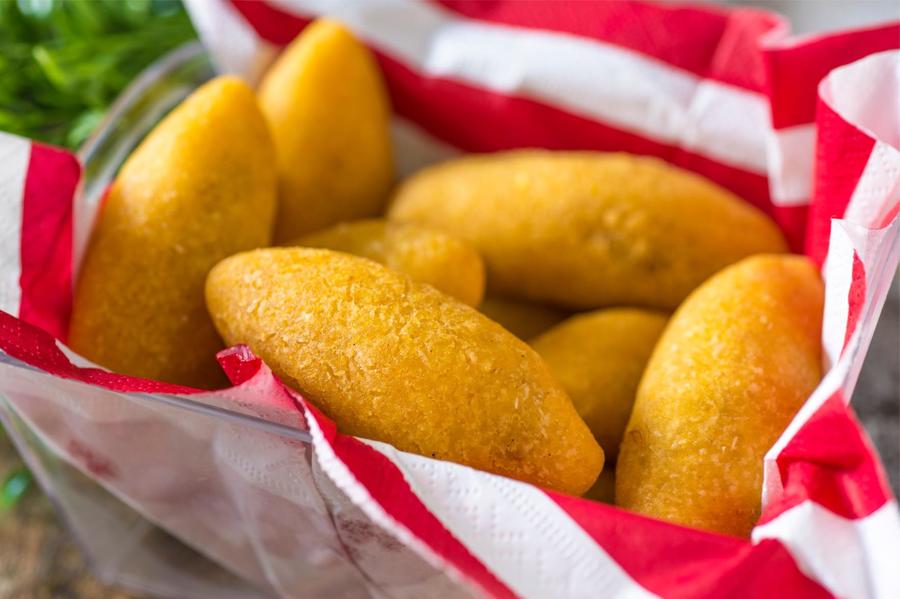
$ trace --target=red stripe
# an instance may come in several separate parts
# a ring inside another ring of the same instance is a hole
[[[304,402],[304,406],[322,428],[326,438],[338,457],[350,470],[359,483],[363,485],[375,501],[393,518],[399,522],[438,555],[455,567],[490,596],[497,597],[517,597],[514,593],[499,580],[430,512],[412,491],[399,469],[383,454],[354,438],[337,433],[334,424],[308,402]]]
[[[73,366],[50,337],[31,330],[25,323],[31,324],[61,340],[66,339],[71,310],[73,287],[73,200],[82,169],[76,157],[64,150],[32,142],[23,196],[22,228],[20,254],[21,266],[20,286],[22,291],[19,314],[23,322],[4,324],[0,346],[6,353],[53,374],[94,384],[116,391],[194,393],[200,390],[111,373],[95,369],[83,369]]]
[[[620,151],[660,157],[675,165],[697,172],[733,191],[768,213],[771,209],[767,179],[763,176],[725,165],[679,147],[662,143],[528,99],[504,95],[446,79],[425,77],[386,55],[376,53],[386,78],[395,113],[417,124],[431,135],[467,152],[486,152],[525,147],[611,151]]]
[[[614,45],[637,52],[702,77],[714,79],[759,92],[764,88],[764,66],[758,47],[758,38],[780,23],[781,19],[773,14],[747,9],[728,11],[711,7],[660,4],[628,0],[589,2],[436,0],[438,4],[463,16],[481,21],[571,34]]]
[[[848,316],[843,349],[846,349],[851,338],[857,327],[865,301],[866,295],[866,276],[865,267],[857,252],[854,250],[853,259],[851,284],[848,294]]]
[[[826,590],[801,572],[790,554],[780,542],[767,540],[754,545],[746,540],[714,534],[670,524],[590,501],[547,491],[548,495],[632,577],[645,588],[661,596],[684,598],[730,597],[831,597]]]
[[[240,344],[221,351],[217,353],[217,360],[231,383],[236,387],[246,382],[255,376],[263,366],[262,359],[253,354],[249,347],[243,344]]]
[[[278,9],[260,0],[230,0],[232,5],[264,40],[276,45],[283,46],[289,44],[303,28],[313,20],[312,18],[303,18],[292,12]]]
[[[783,485],[783,496],[772,501],[759,523],[770,521],[788,509],[806,500],[810,500],[847,519],[859,519],[867,516],[883,506],[892,497],[886,476],[870,441],[848,405],[844,402],[842,393],[838,391],[828,399],[791,439],[776,459]]]
[[[72,301],[73,219],[73,201],[81,170],[78,160],[67,151],[32,142],[24,189],[21,241],[21,286],[20,320],[0,311],[0,350],[11,356],[54,375],[124,392],[195,393],[201,390],[118,374],[92,368],[80,368],[73,365],[58,347],[54,338],[64,339],[67,333]]]
[[[779,225],[788,241],[791,251],[798,253],[804,252],[807,227],[809,209],[808,205],[784,206],[772,206],[770,214]]]
[[[58,347],[54,338],[46,331],[0,311],[0,351],[48,373],[62,378],[76,380],[119,392],[135,392],[187,394],[205,392],[202,390],[108,372],[93,368],[81,368],[73,365]]]
[[[773,125],[777,129],[815,122],[818,83],[833,69],[860,59],[870,54],[886,50],[900,48],[900,23],[894,23],[828,35],[811,39],[806,42],[767,49],[764,52],[767,71],[768,91],[771,100]]]
[[[467,152],[483,152],[525,147],[538,147],[552,149],[586,149],[604,151],[623,151],[660,157],[676,165],[698,172],[741,196],[771,215],[772,209],[766,177],[728,166],[672,145],[665,144],[531,100],[497,93],[443,78],[425,76],[385,54],[374,50],[384,73],[395,113],[418,125],[433,136]],[[289,41],[312,20],[279,10],[265,3],[232,0],[235,6],[263,39],[280,45]]]
[[[33,142],[24,187],[21,232],[21,299],[19,317],[45,330],[58,338],[65,339],[67,332],[72,299],[72,243],[73,199],[80,176],[80,166],[76,158],[68,152]]]
[[[817,115],[816,167],[813,198],[809,214],[806,245],[806,254],[821,265],[827,253],[832,218],[842,218],[852,195],[861,177],[876,141],[848,123],[825,103],[820,100]]]

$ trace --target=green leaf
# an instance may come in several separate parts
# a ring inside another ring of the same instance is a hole
[[[8,475],[3,482],[0,492],[0,511],[5,511],[11,509],[16,506],[32,485],[33,477],[26,467],[20,467]]]
[[[193,28],[181,4],[176,0],[0,0],[0,129],[49,143],[75,148],[90,134],[110,104],[135,76],[162,54],[194,38]]]
[[[104,117],[105,111],[101,110],[88,110],[77,117],[74,123],[69,128],[67,133],[66,144],[71,147],[79,147],[91,134]]]

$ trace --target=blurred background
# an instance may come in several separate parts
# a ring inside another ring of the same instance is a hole
[[[109,105],[135,75],[164,53],[196,37],[180,0],[0,0],[0,129],[77,150],[101,120]],[[71,538],[58,522],[48,501],[41,494],[5,436],[0,430],[0,598],[21,599],[64,598],[125,598],[133,595],[104,587],[92,578]],[[896,494],[900,492],[900,287],[895,277],[892,294],[885,307],[853,400],[855,407],[885,461]],[[876,23],[900,18],[900,0],[753,0],[738,2],[726,2],[786,13],[798,34]]]

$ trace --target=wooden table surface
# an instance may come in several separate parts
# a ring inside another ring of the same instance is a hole
[[[0,598],[7,599],[128,599],[136,596],[106,586],[95,580],[88,570],[71,536],[60,524],[50,503],[35,486],[12,511],[0,512]],[[0,478],[21,464],[13,447],[5,435],[0,432]]]

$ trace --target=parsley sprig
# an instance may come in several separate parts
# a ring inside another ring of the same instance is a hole
[[[179,0],[0,0],[0,130],[75,149],[87,138],[99,122],[111,102],[136,75],[163,53],[196,37],[190,22]]]

